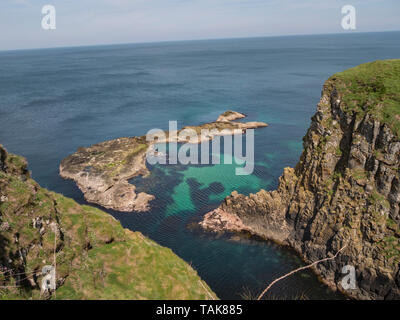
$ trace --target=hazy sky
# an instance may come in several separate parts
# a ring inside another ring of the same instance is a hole
[[[350,32],[341,28],[341,9],[343,5],[351,4],[357,9],[357,32],[400,30],[400,0],[247,0],[44,0],[0,0],[0,50],[102,44],[159,41],[244,37],[298,34],[308,34]],[[41,29],[42,6],[50,4],[56,7],[56,30],[45,30]]]

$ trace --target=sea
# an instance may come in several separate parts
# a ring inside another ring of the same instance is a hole
[[[263,189],[272,190],[277,187],[278,179],[286,166],[295,166],[302,152],[302,139],[310,124],[310,118],[315,113],[324,81],[337,72],[374,60],[400,58],[400,32],[370,33],[349,33],[337,34],[149,43],[9,51],[0,51],[0,141],[9,151],[26,157],[33,177],[41,186],[73,198],[80,203],[86,203],[81,192],[72,181],[63,180],[59,175],[60,161],[81,147],[120,137],[145,135],[152,128],[168,129],[169,121],[178,121],[178,126],[195,125],[213,121],[226,110],[235,110],[247,114],[247,121],[262,121],[268,123],[268,127],[255,130],[254,147],[255,152],[254,169],[252,175],[235,175],[236,164],[204,165],[147,165],[152,173],[146,178],[131,179],[139,190],[155,195],[150,211],[143,213],[127,213],[105,210],[119,220],[124,227],[141,232],[163,246],[167,247],[191,265],[221,299],[253,299],[274,279],[305,264],[292,250],[259,239],[231,234],[218,235],[199,230],[195,225],[205,213],[217,207],[225,197],[235,190],[246,195]],[[320,282],[311,271],[303,271],[277,283],[265,299],[343,299],[342,295],[334,292]]]

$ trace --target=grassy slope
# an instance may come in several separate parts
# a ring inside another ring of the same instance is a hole
[[[8,154],[6,160],[6,169],[2,171],[0,162],[0,196],[4,196],[0,204],[0,266],[6,266],[23,276],[6,276],[0,271],[0,299],[40,298],[41,269],[44,265],[53,263],[55,243],[55,234],[57,234],[57,274],[58,288],[56,294],[56,299],[208,299],[216,296],[190,266],[168,249],[158,245],[138,232],[132,232],[123,228],[113,217],[91,206],[82,206],[70,199],[42,188],[30,178],[26,170],[26,161],[20,157]],[[1,288],[16,284],[19,288]],[[34,218],[42,224],[34,226]]]
[[[339,85],[339,89],[343,95],[343,100],[347,106],[348,110],[358,112],[361,114],[368,112],[382,122],[387,123],[396,135],[400,138],[400,59],[392,60],[377,61],[360,65],[356,67],[334,75],[330,79]]]

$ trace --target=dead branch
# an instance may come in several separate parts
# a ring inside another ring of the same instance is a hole
[[[274,284],[283,279],[292,275],[293,274],[298,272],[312,267],[318,264],[319,263],[335,259],[339,254],[339,253],[345,249],[347,245],[346,245],[336,252],[336,254],[332,257],[326,258],[313,262],[313,263],[306,266],[301,267],[290,272],[278,278],[271,282],[265,290],[258,296],[257,300],[261,300],[261,299],[268,291]]]

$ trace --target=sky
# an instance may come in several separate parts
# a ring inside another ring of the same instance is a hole
[[[400,31],[400,0],[44,0],[0,0],[0,50],[5,50],[106,44],[168,41],[249,37],[350,32]],[[344,30],[341,26],[342,15],[341,8],[345,5],[352,5],[356,10],[356,30]],[[42,7],[49,4],[56,8],[56,30],[46,30],[42,29]]]

